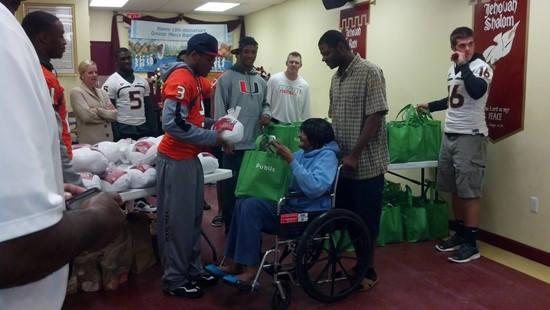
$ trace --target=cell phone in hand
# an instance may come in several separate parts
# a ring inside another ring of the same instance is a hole
[[[67,210],[72,210],[79,209],[82,207],[82,203],[86,200],[96,195],[101,192],[98,188],[94,187],[83,192],[82,193],[72,197],[71,199],[66,200],[66,206]]]

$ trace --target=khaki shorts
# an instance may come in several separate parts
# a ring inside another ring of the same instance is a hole
[[[444,134],[439,156],[437,178],[437,191],[454,193],[461,198],[478,198],[482,197],[482,191],[484,172],[486,164],[486,150],[489,138],[482,135],[454,134],[448,134]]]

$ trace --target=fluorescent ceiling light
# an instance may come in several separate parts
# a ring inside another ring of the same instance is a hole
[[[128,0],[92,0],[90,4],[90,7],[117,7],[119,8],[124,6]]]
[[[223,12],[239,5],[239,3],[229,3],[213,2],[209,2],[195,9],[195,11],[200,11],[219,12]]]

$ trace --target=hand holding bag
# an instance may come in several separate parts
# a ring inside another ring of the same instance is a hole
[[[275,202],[286,194],[292,178],[292,172],[287,162],[279,156],[260,147],[266,144],[261,141],[265,141],[269,138],[265,135],[260,135],[256,141],[256,149],[245,152],[239,173],[235,193],[235,197],[253,197],[260,198]]]
[[[270,122],[264,129],[264,135],[271,135],[276,137],[276,139],[286,146],[293,152],[299,151],[299,140],[298,136],[302,122],[297,122],[286,124],[277,124]]]
[[[400,121],[396,120],[388,123],[387,128],[388,146],[391,163],[401,163],[434,160],[438,159],[442,136],[441,129],[441,122],[433,119],[429,112],[419,113],[412,104],[408,104],[400,110],[396,118],[402,117]]]

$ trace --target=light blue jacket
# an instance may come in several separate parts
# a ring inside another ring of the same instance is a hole
[[[288,191],[302,191],[308,198],[292,199],[286,204],[297,211],[308,211],[329,210],[331,205],[329,197],[319,197],[326,192],[331,189],[333,184],[339,162],[337,156],[340,150],[336,142],[332,141],[321,148],[306,152],[302,149],[294,153],[295,158],[290,164],[293,174],[291,185]]]

